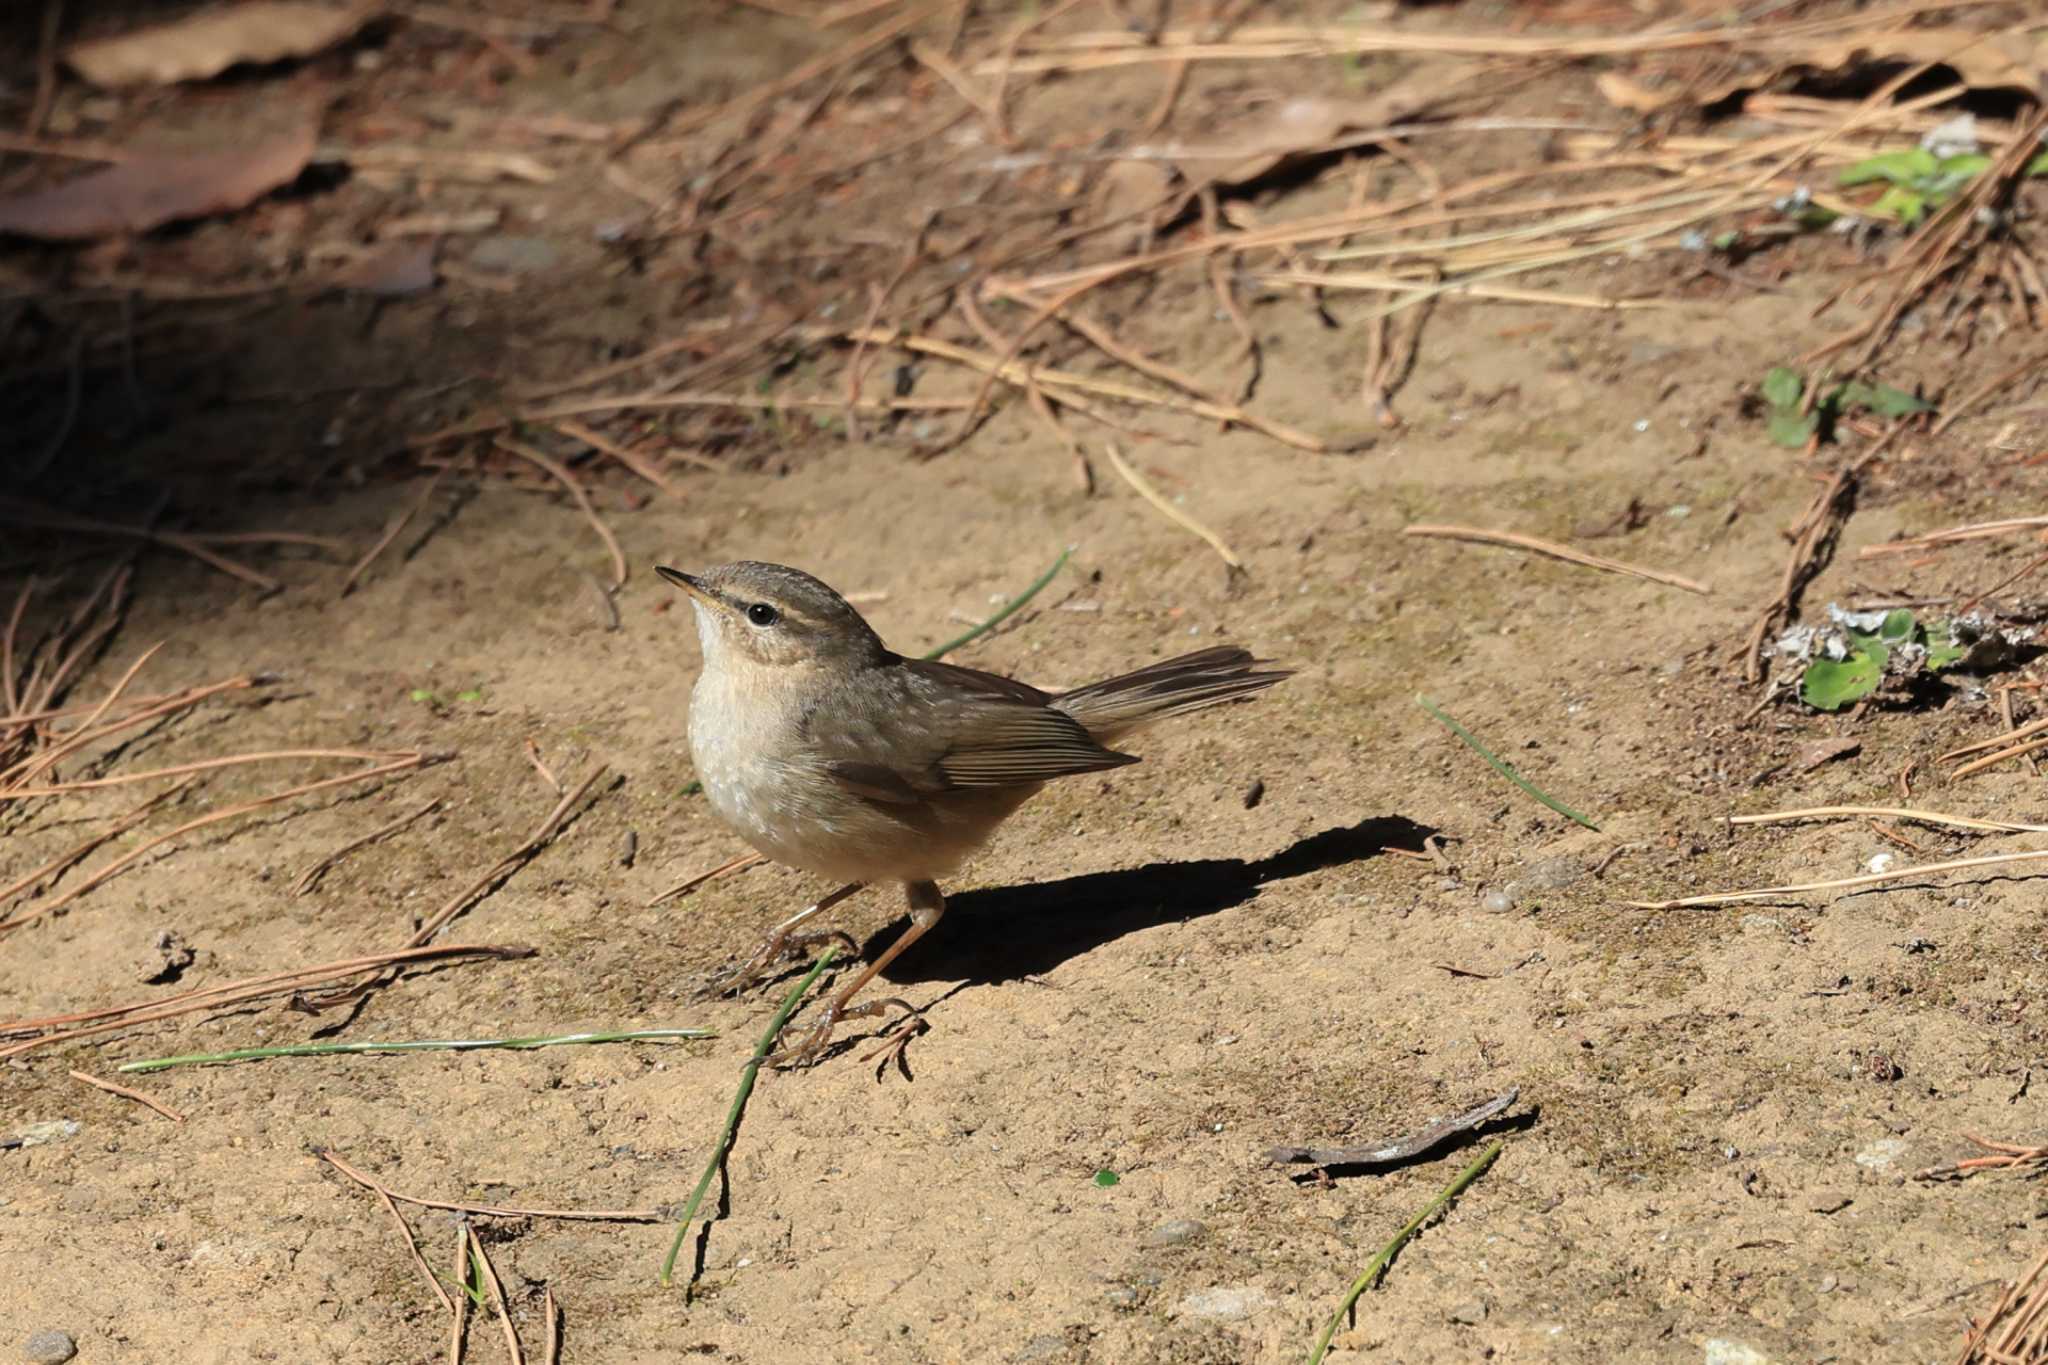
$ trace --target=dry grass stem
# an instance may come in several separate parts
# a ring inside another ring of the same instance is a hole
[[[408,1195],[383,1185],[330,1150],[322,1148],[313,1153],[344,1175],[369,1189],[386,1191],[394,1200],[416,1206],[476,1216],[615,1222],[662,1222],[663,1212],[658,1209],[591,1210],[489,1206],[439,1200]]]
[[[1674,306],[1671,301],[1656,299],[1619,299],[1608,297],[1424,279],[1414,279],[1364,272],[1318,272],[1295,270],[1257,273],[1251,277],[1260,283],[1305,285],[1317,288],[1403,294],[1430,293],[1438,297],[1454,298],[1463,297],[1481,301],[1524,303],[1602,311],[1658,309]]]
[[[690,894],[703,885],[732,873],[747,869],[767,861],[761,854],[750,851],[730,859],[724,863],[705,872],[693,875],[662,892],[646,903],[648,908],[654,908],[668,901],[681,898]]]
[[[2048,858],[2048,849],[1948,861],[1847,878],[1763,888],[1749,891],[1714,893],[1664,901],[1631,901],[1622,903],[1633,908],[1655,910],[1716,906],[1825,891],[1852,890],[1924,877],[1946,872],[2018,864]]]
[[[1972,1323],[1956,1365],[2039,1365],[2048,1358],[2048,1251],[2043,1251],[2007,1288],[1984,1317]]]
[[[1565,545],[1515,533],[1448,525],[1414,524],[1404,528],[1403,534],[1409,536],[1463,540],[1522,549],[1601,571],[1635,577],[1702,595],[1711,595],[1709,586],[1679,575],[1640,567],[1577,550]]]
[[[337,596],[346,597],[353,591],[359,579],[430,502],[442,479],[450,471],[444,468],[435,472],[425,483],[416,497],[403,509],[391,518],[377,540],[349,569],[342,581]]]
[[[1986,1154],[1977,1157],[1960,1159],[1915,1172],[1915,1179],[1934,1179],[1967,1176],[1986,1170],[2011,1170],[2035,1165],[2048,1166],[2048,1145],[2033,1146],[1988,1140],[1966,1132],[1964,1137]]]
[[[448,1357],[450,1365],[462,1365],[470,1300],[467,1288],[471,1278],[468,1247],[468,1227],[459,1221],[456,1226],[456,1242],[455,1271],[458,1285],[465,1291],[455,1296]]]
[[[1161,494],[1128,463],[1114,444],[1105,444],[1104,451],[1113,469],[1142,497],[1170,520],[1196,535],[1212,547],[1232,570],[1243,570],[1242,561],[1222,538],[1203,524],[1175,506]]]
[[[5,903],[21,893],[57,875],[99,847],[139,824],[159,805],[173,799],[191,786],[196,778],[178,783],[119,818],[112,824],[60,854],[55,858],[0,888],[0,905]]]
[[[563,797],[527,839],[461,892],[453,897],[428,918],[407,942],[406,948],[423,948],[451,921],[482,898],[545,847],[559,831],[573,808],[608,770],[600,764],[572,791]]]
[[[281,792],[202,815],[144,843],[140,847],[100,867],[71,889],[33,904],[0,923],[0,933],[4,933],[57,911],[163,845],[196,830],[311,793],[376,779],[417,768],[427,762],[428,755],[414,753],[364,770],[297,786]]]
[[[505,1337],[511,1365],[524,1365],[524,1355],[518,1335],[511,1318],[509,1306],[501,1281],[472,1224],[468,1228],[471,1248],[485,1279]]]
[[[195,1012],[223,1009],[394,966],[402,968],[439,962],[516,959],[532,956],[536,950],[521,946],[463,944],[385,952],[205,987],[164,998],[68,1015],[0,1023],[0,1038],[35,1034],[0,1049],[0,1060],[51,1045]]]
[[[563,793],[564,789],[560,781],[546,764],[541,755],[537,744],[529,735],[524,742],[524,752],[529,762],[543,781],[559,798]]]
[[[77,1069],[71,1069],[68,1073],[70,1077],[106,1092],[137,1102],[166,1118],[180,1124],[186,1123],[186,1115],[140,1091],[102,1079]]]
[[[392,821],[328,854],[307,869],[294,883],[293,891],[295,895],[302,896],[310,892],[324,874],[352,853],[399,832],[414,822],[439,809],[443,803],[441,797],[435,797],[417,809]]]
[[[2015,757],[2030,757],[2034,754],[2048,748],[2048,736],[2004,748],[1955,769],[1949,773],[1949,779],[1953,780],[1972,775]]]
[[[1791,39],[1889,31],[1924,13],[1949,13],[1994,2],[1990,0],[1928,0],[1924,3],[1839,17],[1702,27],[1689,25],[1602,37],[1564,38],[1532,37],[1510,32],[1476,34],[1415,32],[1359,26],[1250,25],[1234,30],[1229,41],[1215,41],[1206,27],[1168,27],[1154,33],[1115,29],[1050,36],[1009,61],[1015,73],[1083,72],[1163,62],[1279,60],[1386,53],[1456,55],[1496,59],[1579,59],[1781,44]],[[993,74],[998,64],[986,60],[972,68],[974,74]]]
[[[304,749],[267,751],[195,761],[164,768],[37,787],[13,787],[0,789],[0,802],[40,797],[54,797],[166,778],[187,776],[241,765],[279,761],[332,758],[377,762],[417,756],[393,751],[371,751],[347,749]]]
[[[499,434],[494,441],[496,447],[534,464],[549,474],[567,490],[605,545],[612,561],[613,573],[612,591],[616,592],[628,579],[628,566],[625,556],[615,536],[599,514],[582,486],[567,469],[543,452],[527,444]]]
[[[572,419],[564,419],[553,424],[559,432],[612,458],[671,498],[680,501],[683,495],[679,486],[652,460],[619,444],[588,426]],[[721,468],[714,462],[697,456],[694,461],[715,470]]]
[[[1806,808],[1726,818],[1729,825],[1758,825],[1820,819],[1849,818],[1884,818],[1987,832],[2014,833],[2031,832],[2048,833],[2048,825],[1995,821],[1896,807],[1846,805]]]

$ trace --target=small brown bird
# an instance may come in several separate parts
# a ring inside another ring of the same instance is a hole
[[[689,713],[691,755],[709,802],[723,821],[767,858],[847,884],[777,926],[752,957],[722,984],[744,988],[782,956],[831,935],[799,935],[799,926],[871,882],[904,882],[912,924],[866,970],[833,998],[807,1039],[772,1056],[778,1064],[817,1058],[841,1020],[913,1008],[893,998],[851,1008],[848,1003],[871,979],[938,922],[946,905],[936,881],[949,875],[1047,780],[1136,763],[1108,746],[1151,722],[1253,694],[1288,677],[1239,648],[1210,648],[1056,695],[993,673],[893,654],[856,610],[825,583],[791,567],[740,561],[692,575],[662,566],[656,570],[693,600],[703,658]]]

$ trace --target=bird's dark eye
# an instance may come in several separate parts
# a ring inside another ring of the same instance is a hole
[[[759,628],[774,625],[780,618],[780,614],[775,607],[765,603],[755,603],[748,607],[746,613],[748,620]]]

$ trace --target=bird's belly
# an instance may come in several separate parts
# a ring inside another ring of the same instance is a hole
[[[791,766],[756,764],[742,777],[714,766],[699,768],[712,808],[733,830],[771,860],[835,880],[867,882],[938,880],[953,873],[1036,788],[1016,787],[945,793],[924,802],[901,805],[870,800],[845,791],[825,773]]]

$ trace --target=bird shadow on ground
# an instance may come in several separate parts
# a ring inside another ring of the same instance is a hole
[[[1322,831],[1261,860],[1207,859],[1088,874],[1024,886],[972,890],[950,897],[942,924],[883,975],[896,984],[958,979],[966,984],[990,984],[1030,977],[1129,933],[1161,924],[1200,918],[1253,900],[1266,885],[1374,857],[1388,848],[1419,851],[1432,830],[1400,816],[1386,816]],[[862,948],[870,961],[908,926],[907,916],[879,929]]]

